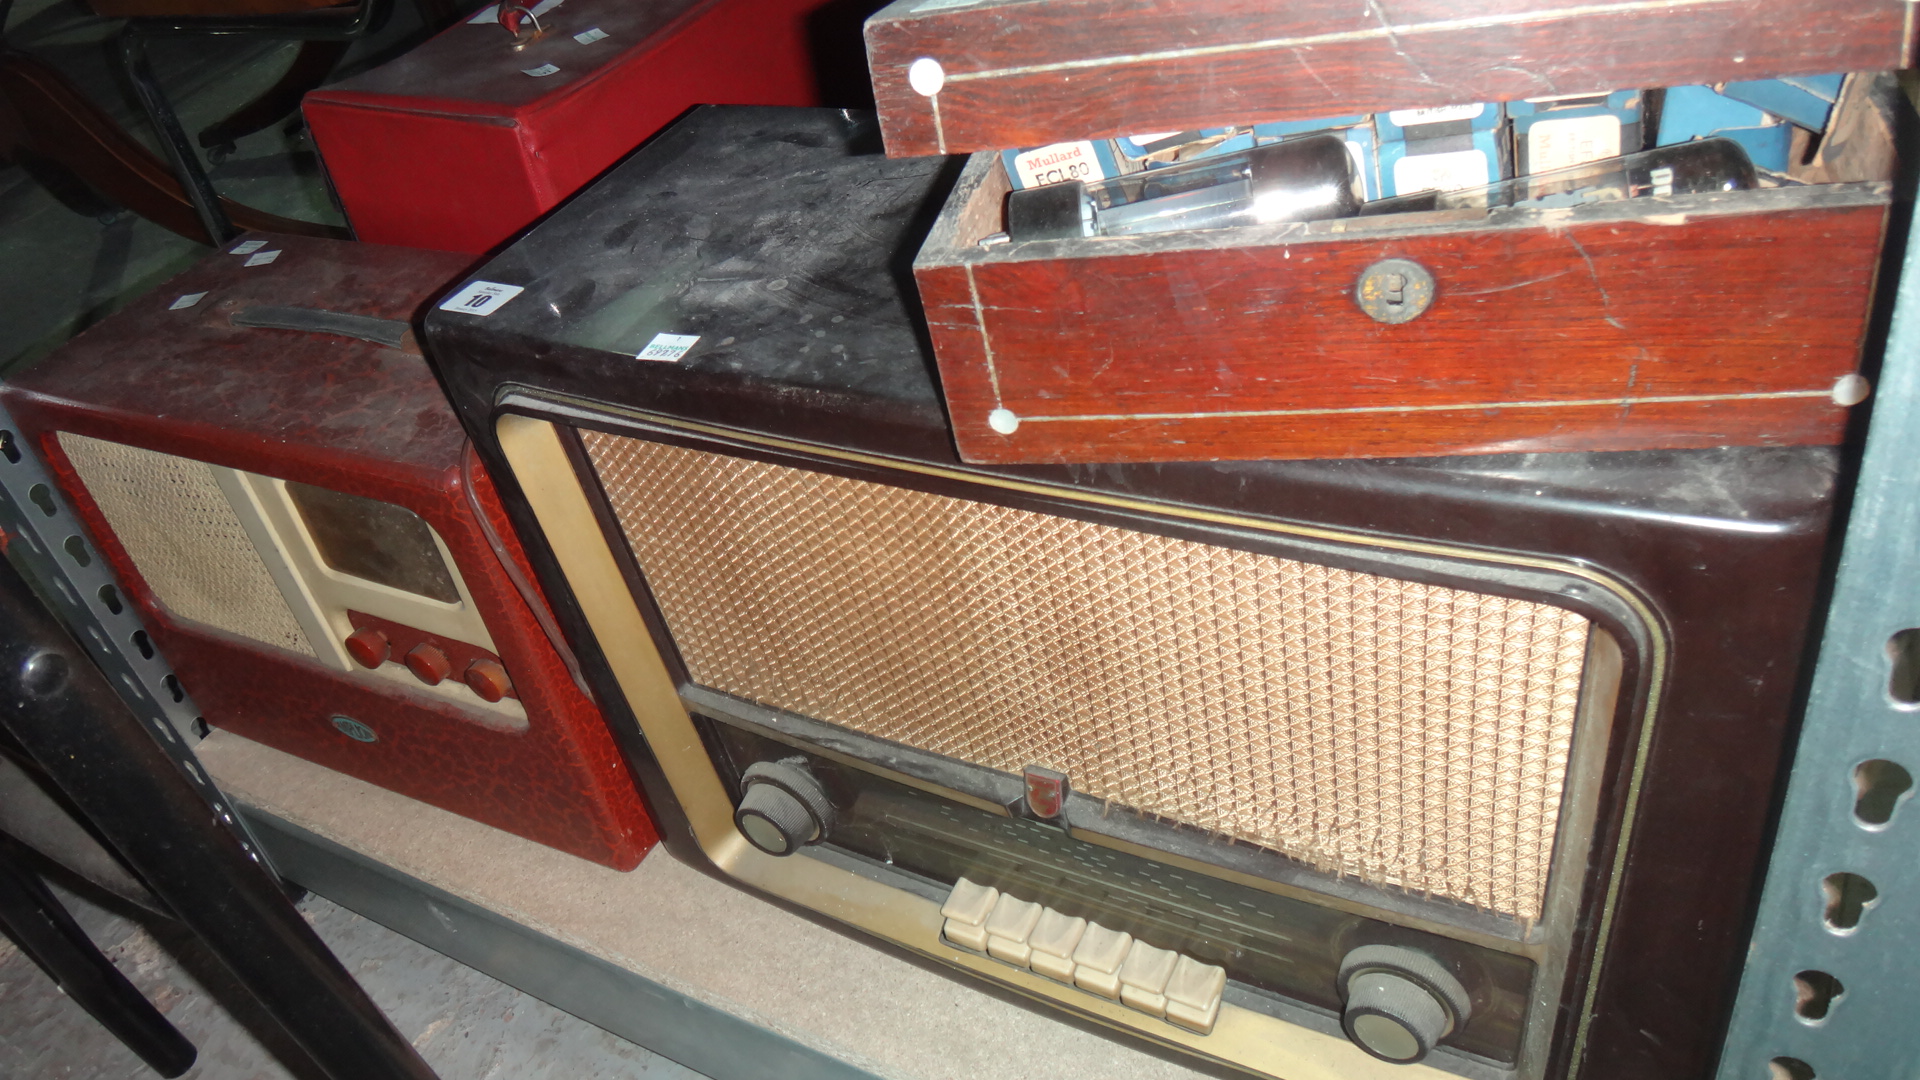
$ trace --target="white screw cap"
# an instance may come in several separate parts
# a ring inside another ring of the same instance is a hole
[[[911,88],[922,96],[931,97],[937,94],[943,88],[946,77],[943,66],[935,59],[928,57],[923,57],[913,61],[908,70],[908,77]]]
[[[1017,431],[1020,421],[1016,414],[1005,408],[996,408],[989,413],[988,420],[989,427],[997,433],[1004,435],[1011,435]]]

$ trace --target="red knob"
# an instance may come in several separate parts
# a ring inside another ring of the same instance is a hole
[[[464,675],[465,683],[480,697],[487,702],[497,702],[512,692],[512,684],[504,667],[498,662],[487,659],[478,659],[469,664]]]
[[[407,666],[417,678],[430,685],[436,685],[447,677],[452,671],[452,665],[442,650],[430,644],[423,643],[413,648],[406,656],[405,661]]]
[[[345,641],[346,650],[355,661],[366,668],[377,668],[389,658],[392,649],[387,636],[379,630],[371,628],[361,628],[352,633]]]

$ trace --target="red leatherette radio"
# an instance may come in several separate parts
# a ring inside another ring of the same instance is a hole
[[[43,455],[153,629],[154,640],[214,725],[521,836],[618,869],[631,869],[657,839],[654,827],[597,709],[578,684],[539,594],[490,484],[406,326],[421,304],[463,268],[458,255],[299,238],[250,236],[102,322],[0,390],[24,437]]]

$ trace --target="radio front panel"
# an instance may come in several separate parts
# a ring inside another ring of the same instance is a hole
[[[488,701],[458,677],[427,683],[404,662],[409,650],[423,643],[456,660],[500,664],[493,641],[443,542],[420,516],[394,504],[278,479],[62,431],[58,444],[143,579],[171,615],[308,657],[351,677],[377,678],[457,704],[478,721],[524,731],[528,715],[515,696]],[[375,625],[390,643],[381,661],[370,666],[350,653],[356,632]]]
[[[1548,454],[1365,461],[1215,461],[1054,466],[961,464],[925,334],[928,318],[904,273],[954,178],[949,163],[874,154],[872,117],[830,110],[699,108],[463,279],[515,295],[486,313],[435,308],[423,328],[432,359],[487,467],[677,856],[791,904],[1130,1034],[1287,1080],[1409,1075],[1684,1080],[1711,1069],[1737,975],[1831,511],[1836,456],[1823,449]],[[1226,922],[1208,902],[1232,894],[1260,914]]]
[[[956,470],[939,476],[859,455],[641,416],[593,414],[570,402],[565,428],[514,415],[501,420],[502,444],[562,564],[580,547],[568,584],[608,612],[593,628],[613,664],[650,672],[629,696],[648,744],[687,774],[669,782],[713,860],[741,880],[846,920],[879,919],[909,896],[950,908],[968,888],[986,888],[1063,926],[1091,927],[1225,979],[1220,1004],[1264,1046],[1304,1029],[1343,1038],[1343,963],[1369,946],[1405,950],[1444,969],[1468,1002],[1422,1065],[1469,1077],[1541,1076],[1564,1004],[1613,741],[1622,707],[1624,679],[1657,671],[1657,635],[1627,590],[1586,569],[1316,531],[1310,538],[1256,519],[1228,521],[1171,504],[1122,504]],[[1289,1076],[1285,1061],[1175,1020],[1161,992],[1103,996],[1101,973],[1042,958],[949,919],[928,940],[885,936],[1076,1011],[1118,1004],[1104,1020],[1270,1075]],[[755,785],[794,772],[819,805],[790,856],[770,856]],[[869,913],[807,898],[801,875],[881,888]],[[1060,805],[1042,816],[1024,787],[1035,774],[1061,777]]]
[[[73,537],[110,567],[120,584],[97,598],[108,610],[137,609],[147,625],[138,646],[168,659],[170,694],[195,706],[194,720],[604,866],[631,870],[658,839],[630,770],[536,585],[486,469],[406,326],[467,260],[451,254],[282,235],[240,242],[249,252],[270,242],[278,256],[267,265],[217,252],[0,385],[18,439],[41,459],[90,535]]]

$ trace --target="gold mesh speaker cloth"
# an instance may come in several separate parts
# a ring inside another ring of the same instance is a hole
[[[1528,920],[1540,915],[1580,688],[1589,623],[1560,608],[1376,576],[617,436],[582,432],[586,448],[694,682],[741,698],[1013,774],[1032,764],[1064,771],[1079,792],[1274,849],[1325,870],[1439,895]]]
[[[175,615],[262,643],[310,656],[313,650],[207,463],[61,431],[58,442],[119,541],[157,598]]]

